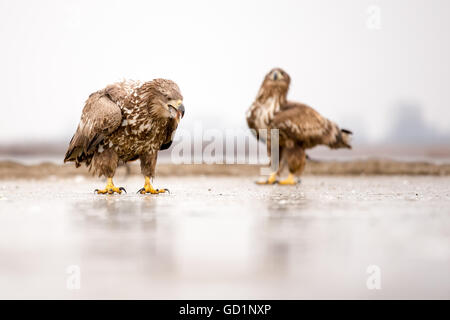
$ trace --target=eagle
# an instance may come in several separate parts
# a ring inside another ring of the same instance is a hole
[[[333,149],[342,148],[351,148],[350,139],[352,132],[345,129],[340,129],[338,125],[324,117],[308,105],[287,100],[287,95],[290,84],[290,76],[283,70],[279,68],[273,68],[265,77],[255,100],[247,111],[246,118],[249,128],[255,133],[257,138],[266,142],[269,157],[272,151],[270,130],[279,129],[279,141],[278,150],[280,158],[278,170],[270,175],[267,181],[257,183],[262,184],[271,184],[278,183],[282,185],[293,185],[297,183],[295,176],[301,176],[306,163],[306,155],[305,150],[320,145],[325,145]],[[287,164],[289,175],[286,180],[278,181],[278,177]],[[267,139],[258,133],[262,128],[268,130]]]
[[[76,168],[84,163],[92,173],[108,178],[106,188],[94,190],[99,194],[121,194],[126,189],[116,187],[113,182],[113,178],[118,165],[139,159],[141,167],[141,172],[145,177],[144,187],[137,192],[143,194],[149,193],[154,194],[165,193],[169,189],[156,189],[152,187],[151,181],[155,175],[155,169],[158,151],[169,148],[178,125],[185,112],[182,95],[178,86],[175,82],[165,79],[154,79],[153,81],[143,82],[130,80],[114,83],[99,91],[92,93],[86,101],[77,129],[71,140],[63,162],[75,162]]]

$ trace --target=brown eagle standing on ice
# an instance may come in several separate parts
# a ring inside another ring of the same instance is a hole
[[[271,174],[267,181],[259,184],[273,184],[277,182],[277,177],[287,164],[289,171],[288,178],[277,183],[284,185],[296,185],[295,175],[302,175],[306,162],[305,150],[320,145],[325,145],[333,149],[342,148],[351,148],[350,141],[351,131],[339,128],[336,124],[322,116],[312,108],[302,103],[287,101],[287,95],[290,83],[290,77],[283,69],[275,68],[266,75],[256,99],[247,112],[247,122],[250,128],[255,130],[264,129],[279,129],[279,147],[280,165],[277,171]],[[270,157],[271,153],[271,134],[267,132],[267,149]]]
[[[124,188],[115,187],[112,180],[118,164],[140,159],[142,173],[145,177],[145,186],[137,192],[143,193],[165,193],[168,189],[154,189],[149,181],[154,177],[158,151],[166,149],[171,145],[173,136],[180,120],[184,115],[183,98],[178,87],[173,81],[162,79],[156,79],[150,82],[126,81],[113,84],[103,89],[91,94],[86,102],[77,130],[70,142],[64,161],[74,161],[77,168],[83,163],[96,174],[107,177],[108,181],[105,189],[95,191],[100,194],[112,194],[116,192],[120,194]]]

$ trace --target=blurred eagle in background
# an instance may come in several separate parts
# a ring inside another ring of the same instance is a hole
[[[118,164],[140,159],[142,173],[145,177],[144,187],[138,191],[143,194],[148,193],[156,194],[166,192],[168,189],[154,189],[150,180],[154,177],[158,151],[166,149],[171,145],[173,136],[180,120],[184,115],[183,97],[177,84],[170,80],[162,79],[156,79],[152,81],[142,83],[138,81],[126,81],[115,83],[90,95],[85,104],[77,130],[71,140],[63,162],[74,161],[77,168],[83,163],[94,173],[107,178],[107,186],[101,190],[96,189],[97,193],[104,194],[120,193],[126,189],[115,187],[112,180]]]
[[[258,130],[264,129],[268,131],[266,140],[268,153],[271,157],[271,135],[269,131],[273,129],[279,129],[279,140],[278,153],[280,158],[278,170],[270,175],[267,181],[258,183],[262,184],[273,184],[277,182],[282,185],[293,185],[297,183],[295,176],[302,175],[306,162],[306,155],[305,150],[320,145],[325,145],[333,149],[342,148],[351,148],[350,141],[351,131],[339,128],[336,124],[324,117],[310,107],[304,104],[287,100],[287,95],[290,83],[290,77],[283,69],[275,68],[268,73],[265,77],[255,101],[247,111],[247,124],[256,134],[258,139],[265,140],[263,136],[258,135]],[[289,171],[288,178],[278,182],[278,177],[287,164]]]

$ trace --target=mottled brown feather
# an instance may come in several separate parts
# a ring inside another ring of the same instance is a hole
[[[164,79],[156,79],[150,82],[126,81],[115,83],[90,95],[83,110],[79,126],[69,145],[64,161],[74,161],[77,167],[82,163],[86,164],[92,172],[109,177],[114,175],[118,162],[124,163],[140,158],[143,169],[149,176],[153,176],[157,158],[156,154],[162,148],[167,148],[170,144],[180,119],[179,114],[174,115],[167,106],[168,101],[178,101],[183,99],[178,86],[172,81]]]
[[[306,159],[305,149],[314,147],[318,145],[326,145],[331,148],[351,148],[350,143],[350,138],[351,132],[345,129],[341,130],[335,123],[320,115],[317,111],[306,105],[301,103],[291,102],[287,100],[287,95],[290,83],[290,77],[283,69],[275,68],[270,71],[265,77],[257,96],[255,100],[247,112],[246,117],[247,123],[250,129],[257,130],[253,131],[258,139],[263,139],[263,137],[258,135],[258,130],[265,129],[279,129],[279,136],[280,172],[286,164],[288,165],[290,173],[301,174],[304,168]],[[271,156],[272,143],[270,133],[267,136],[267,145],[268,155]]]
[[[77,168],[83,160],[85,160],[92,154],[93,150],[104,137],[118,128],[122,119],[121,109],[115,103],[111,101],[105,90],[100,90],[90,95],[82,112],[81,119],[76,132],[71,141],[65,157],[64,162],[69,161],[75,161]]]
[[[286,105],[282,106],[280,111],[276,113],[270,124],[270,129],[279,129],[281,138],[290,138],[301,144],[304,149],[312,148],[318,145],[326,145],[331,148],[350,147],[347,140],[346,133],[341,131],[339,127],[334,123],[321,115],[316,111],[305,104],[293,102],[287,102]]]

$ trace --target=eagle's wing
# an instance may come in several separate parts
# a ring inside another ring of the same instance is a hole
[[[326,145],[332,148],[351,148],[350,144],[350,136],[351,132],[347,130],[341,130],[336,124],[320,115],[317,111],[306,105],[292,102],[288,102],[274,117],[270,124],[271,129],[280,129],[280,136],[292,139],[302,144],[303,148],[311,148],[320,144]]]
[[[91,95],[88,99],[82,113],[81,119],[76,132],[72,138],[69,147],[65,156],[64,162],[69,161],[75,161],[77,168],[82,160],[88,160],[95,149],[105,136],[116,130],[120,125],[122,121],[122,115],[121,110],[118,105],[114,103],[106,90],[102,90]]]
[[[256,108],[253,108],[253,105],[252,105],[247,112],[246,117],[246,119],[249,129],[251,129],[252,134],[258,139],[260,138],[259,135],[258,128],[255,121],[256,121],[256,117],[255,112],[256,112]]]

